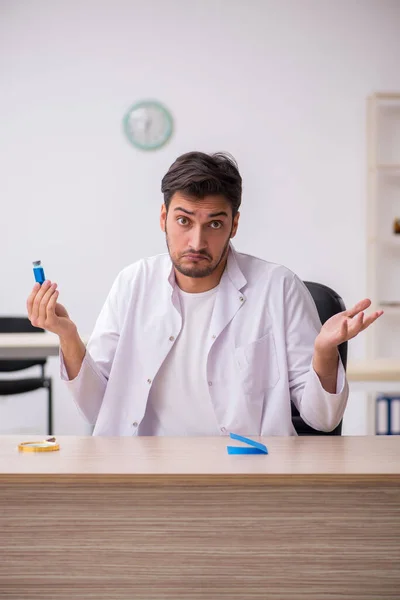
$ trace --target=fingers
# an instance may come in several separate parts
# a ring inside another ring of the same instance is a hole
[[[44,295],[48,289],[50,287],[51,283],[50,281],[45,281],[40,287],[35,296],[33,301],[31,315],[31,321],[34,320],[32,321],[37,321],[39,317],[39,311],[40,303]],[[34,324],[33,322],[31,323]]]
[[[56,310],[56,305],[59,295],[59,291],[55,290],[47,304],[46,311],[46,319],[47,321],[55,319],[57,315],[56,316],[55,308]]]
[[[347,339],[348,335],[348,323],[347,319],[344,319],[341,326],[341,334],[342,338]]]
[[[365,317],[364,312],[360,312],[352,318],[350,317],[344,320],[344,323],[342,323],[341,332],[342,337],[348,340],[357,336],[360,332],[365,330],[373,323],[382,315],[384,311],[376,311],[367,317]]]
[[[46,292],[43,296],[39,306],[39,326],[44,327],[46,321],[47,313],[47,306],[49,301],[54,294],[56,290],[57,284],[53,283],[49,287]]]
[[[344,315],[350,318],[352,318],[358,314],[362,311],[366,310],[371,304],[371,300],[367,298],[360,301],[354,305],[351,309],[344,311]]]
[[[363,328],[364,316],[364,312],[360,312],[352,319],[351,324],[350,330],[352,335],[353,336],[357,335],[362,329]]]
[[[54,292],[50,281],[45,281],[40,287],[34,296],[30,313],[30,318],[32,325],[37,327],[41,327],[41,319],[45,319],[45,305],[48,301],[50,297]],[[42,307],[42,300],[45,303]]]
[[[373,313],[366,318],[364,320],[362,329],[364,330],[367,328],[381,316],[382,316],[383,312],[384,311],[377,311]]]
[[[41,287],[39,283],[36,283],[33,288],[31,294],[28,296],[27,303],[26,302],[28,317],[31,318],[32,308],[33,310],[33,303],[36,296],[40,288]]]
[[[362,312],[358,314],[353,318],[345,319],[347,330],[346,339],[348,340],[356,336],[363,329],[364,317],[364,313]]]

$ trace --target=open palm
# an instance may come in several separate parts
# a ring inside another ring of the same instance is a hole
[[[359,302],[351,309],[338,313],[325,322],[321,329],[316,342],[320,348],[333,348],[353,338],[366,329],[382,315],[384,311],[376,311],[365,317],[364,311],[371,305],[370,299],[364,299]]]

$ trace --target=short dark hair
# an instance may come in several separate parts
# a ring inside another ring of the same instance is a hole
[[[161,190],[164,195],[164,202],[168,211],[171,199],[175,192],[181,192],[197,199],[201,199],[208,195],[223,195],[231,205],[233,217],[237,214],[241,203],[242,189],[242,180],[235,159],[227,153],[220,153],[208,154],[200,152],[190,152],[179,156],[162,179]]]

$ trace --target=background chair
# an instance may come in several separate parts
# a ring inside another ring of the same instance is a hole
[[[346,309],[342,298],[332,289],[322,284],[305,281],[304,283],[310,292],[316,305],[319,316],[322,324],[335,314],[343,311]],[[311,435],[341,435],[342,427],[342,422],[332,431],[328,432],[324,432],[316,430],[311,427],[302,420],[296,407],[292,403],[292,421],[298,435],[302,436]],[[348,348],[347,341],[339,346],[338,350],[344,367],[346,370],[347,362],[347,354]]]
[[[47,434],[52,436],[53,432],[52,381],[51,378],[45,376],[45,371],[46,359],[14,360],[2,359],[0,362],[0,372],[16,372],[36,366],[41,367],[41,376],[28,378],[0,380],[0,396],[6,396],[25,393],[43,388],[47,389],[48,399],[47,422]],[[28,318],[24,317],[0,317],[0,333],[44,333],[44,330],[32,326]]]

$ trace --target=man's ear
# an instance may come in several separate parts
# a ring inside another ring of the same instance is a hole
[[[240,216],[240,215],[239,211],[235,216],[233,220],[232,231],[230,236],[231,238],[235,237],[235,236],[237,232]]]
[[[165,204],[163,203],[161,207],[160,222],[160,226],[162,231],[165,233],[166,229],[166,224],[167,212]]]

